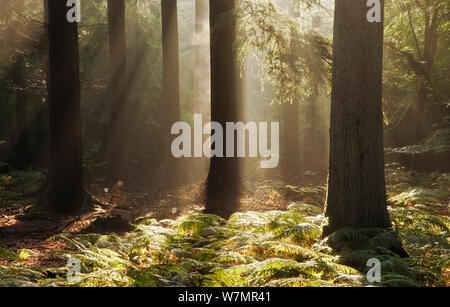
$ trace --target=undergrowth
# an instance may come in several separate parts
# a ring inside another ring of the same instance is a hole
[[[70,258],[79,259],[81,266],[80,281],[69,283],[66,277],[69,267],[50,268],[23,265],[29,255],[26,251],[13,251],[0,248],[0,286],[128,286],[151,287],[185,286],[200,287],[282,287],[325,286],[350,287],[379,286],[449,286],[450,237],[448,212],[442,212],[441,208],[448,196],[449,176],[436,174],[418,179],[400,169],[387,171],[387,180],[389,184],[389,210],[394,229],[341,229],[323,240],[322,228],[326,221],[320,206],[295,202],[284,211],[235,213],[228,221],[213,215],[198,215],[182,217],[177,220],[163,220],[141,219],[136,221],[134,231],[120,237],[116,235],[83,234],[79,235],[60,234],[53,237],[48,241],[65,241],[66,248],[52,252],[51,257],[65,261]],[[381,263],[382,278],[380,283],[371,284],[365,279],[368,271],[367,260],[377,258]],[[418,190],[426,192],[411,193]]]

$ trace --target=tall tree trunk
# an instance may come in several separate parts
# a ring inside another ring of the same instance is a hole
[[[194,61],[193,92],[193,97],[192,105],[190,109],[194,114],[202,114],[203,120],[205,122],[210,122],[210,102],[211,98],[210,87],[211,89],[210,77],[211,73],[210,68],[210,55],[209,40],[210,36],[209,31],[209,0],[195,0],[195,23],[194,46],[195,57]],[[190,161],[189,168],[195,171],[190,174],[191,179],[194,181],[204,180],[209,168],[209,159],[205,158],[195,158]]]
[[[418,50],[418,55],[421,59],[419,64],[422,69],[422,75],[418,75],[419,81],[417,93],[416,111],[414,122],[415,126],[414,135],[415,144],[428,135],[430,128],[429,122],[425,115],[425,111],[428,104],[428,87],[431,82],[431,74],[437,51],[438,43],[438,35],[437,31],[439,24],[439,9],[437,4],[434,8],[431,2],[427,0],[424,13],[425,14],[424,23],[424,37],[423,54],[421,58],[420,50]]]
[[[110,55],[110,88],[109,92],[110,108],[108,146],[108,180],[110,184],[115,184],[120,181],[126,181],[128,173],[128,77],[127,56],[126,30],[125,19],[125,0],[108,0],[108,22]]]
[[[211,54],[211,111],[212,121],[220,123],[225,128],[227,122],[238,122],[238,95],[237,91],[238,81],[238,66],[236,62],[236,55],[234,49],[234,44],[236,36],[236,20],[234,16],[230,15],[224,15],[235,8],[235,0],[210,0],[210,22],[211,36],[210,40]],[[239,160],[235,153],[235,158],[217,157],[212,157],[206,185],[206,190],[208,207],[208,211],[226,215],[223,210],[229,212],[233,212],[236,208],[235,196],[238,195],[242,185],[240,174]],[[224,130],[223,141],[224,154],[228,151],[226,144],[227,134]],[[220,205],[226,205],[228,208],[220,208]],[[216,26],[220,23],[221,27]],[[229,196],[234,199],[229,199]]]
[[[166,182],[168,186],[180,184],[181,180],[181,162],[172,156],[171,151],[171,128],[173,124],[179,121],[181,116],[180,105],[179,72],[179,57],[178,34],[178,25],[177,0],[161,0],[162,28],[163,67],[163,99],[165,114],[164,124],[165,142],[164,149],[167,171],[167,178]]]
[[[284,178],[288,182],[294,183],[295,182],[294,178],[300,176],[300,148],[299,129],[300,125],[299,120],[299,101],[294,98],[293,102],[291,103],[286,102],[283,107],[284,137],[284,154],[282,163],[283,167]],[[282,4],[292,17],[296,18],[300,18],[299,13],[295,11],[293,4],[289,1],[283,0]]]
[[[65,1],[55,0],[48,0],[49,80],[49,162],[49,171],[48,180],[49,188],[48,201],[50,206],[54,211],[62,213],[78,211],[86,199],[86,195],[83,186],[81,143],[80,94],[79,63],[78,36],[78,25],[74,23],[68,23],[66,19],[67,8]]]
[[[208,36],[207,36],[209,24],[209,5],[208,0],[196,0],[195,5],[195,37],[194,41],[195,49],[194,83],[194,96],[193,109],[194,113],[203,113],[204,119],[210,102],[210,81],[209,77],[210,73],[210,66],[209,68],[210,61],[208,41]]]
[[[369,23],[366,18],[367,10],[366,1],[335,0],[334,40],[331,121],[331,144],[328,195],[325,215],[329,218],[329,224],[323,231],[327,235],[342,227],[362,228],[371,227],[389,227],[390,223],[386,203],[384,172],[382,106],[382,65],[383,43],[383,23]]]

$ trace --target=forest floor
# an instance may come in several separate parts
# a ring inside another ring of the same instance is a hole
[[[16,171],[0,174],[0,285],[53,285],[70,286],[66,279],[68,253],[83,260],[83,281],[78,285],[115,286],[171,286],[176,285],[199,286],[315,286],[319,285],[344,286],[368,286],[364,276],[367,260],[371,257],[381,258],[383,269],[389,271],[381,285],[394,286],[449,286],[450,280],[450,217],[450,174],[419,174],[396,167],[386,169],[387,186],[390,214],[396,231],[371,229],[358,231],[343,229],[322,241],[321,230],[325,220],[322,214],[326,193],[325,183],[290,186],[280,181],[270,180],[249,184],[241,197],[239,211],[228,220],[201,213],[204,209],[201,184],[188,185],[171,192],[155,191],[143,192],[125,190],[118,186],[108,190],[91,185],[90,192],[104,203],[87,206],[79,216],[53,216],[38,210],[34,205],[45,177],[42,173]],[[409,256],[402,256],[394,241],[400,241]]]

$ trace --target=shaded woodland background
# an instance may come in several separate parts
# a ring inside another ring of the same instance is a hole
[[[450,162],[450,103],[449,2],[444,0],[385,0],[385,24],[371,25],[364,19],[368,9],[364,2],[315,0],[234,1],[178,0],[81,0],[81,24],[68,24],[64,19],[67,8],[50,0],[0,0],[0,214],[0,266],[6,285],[22,285],[24,281],[15,277],[10,265],[18,261],[17,271],[27,261],[43,269],[25,283],[48,285],[63,275],[61,258],[48,257],[49,251],[75,247],[82,259],[92,252],[92,263],[105,256],[99,249],[111,249],[119,254],[108,254],[108,265],[85,269],[83,285],[196,286],[279,286],[368,285],[360,274],[366,270],[364,261],[377,254],[390,274],[384,286],[448,286]],[[260,169],[258,159],[174,159],[170,153],[170,126],[180,120],[193,124],[193,114],[203,114],[203,121],[281,122],[280,166],[275,169]],[[146,252],[140,249],[154,235],[156,248]],[[121,277],[104,280],[96,275],[103,270]],[[74,235],[54,238],[56,243],[45,243],[47,238],[62,232]],[[233,266],[262,264],[242,272]],[[246,279],[245,272],[255,274],[254,285]],[[317,280],[309,270],[326,272]],[[301,266],[309,260],[317,262],[309,268]],[[196,268],[187,258],[202,262]],[[132,233],[120,238],[110,233]],[[435,248],[427,245],[436,239]],[[58,279],[56,285],[67,285]]]

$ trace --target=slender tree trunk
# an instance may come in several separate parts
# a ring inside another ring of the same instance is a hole
[[[125,14],[125,0],[108,0],[108,23],[109,35],[110,57],[110,89],[109,93],[110,107],[108,146],[108,180],[110,184],[115,184],[120,181],[126,181],[128,174],[128,77],[127,52]]]
[[[366,1],[335,0],[334,42],[331,121],[331,145],[328,192],[326,215],[329,219],[329,224],[324,230],[325,236],[342,227],[362,228],[377,227],[383,228],[390,226],[386,203],[384,172],[382,106],[382,65],[383,43],[383,23],[369,23],[366,19],[367,10]]]
[[[211,58],[211,109],[212,121],[220,123],[225,128],[227,122],[238,122],[238,100],[237,85],[238,87],[237,73],[238,67],[234,48],[234,44],[236,36],[236,21],[233,15],[224,20],[224,13],[230,13],[235,7],[235,0],[210,0]],[[242,184],[240,175],[239,158],[231,158],[213,157],[211,161],[209,173],[206,184],[206,189],[209,211],[222,210],[226,210],[232,212],[235,208],[236,203],[229,200],[222,202],[223,198],[233,197],[239,194]],[[223,144],[225,154],[227,150],[226,142],[227,134],[224,130]],[[229,206],[226,208],[219,208],[221,204]],[[220,23],[221,27],[215,27]]]
[[[162,28],[163,67],[163,95],[164,111],[165,140],[164,149],[167,171],[167,178],[166,183],[168,186],[177,185],[181,182],[181,162],[172,156],[171,151],[171,128],[173,124],[179,121],[181,116],[180,105],[179,72],[179,59],[177,1],[175,0],[161,0]]]
[[[209,29],[209,0],[195,0],[195,23],[194,46],[195,60],[194,58],[193,87],[193,100],[189,110],[196,114],[202,114],[203,120],[205,122],[210,122],[210,101],[211,97],[210,88],[211,88],[210,77],[211,73],[210,68],[210,55],[209,40],[210,36]],[[193,170],[190,175],[191,179],[194,181],[204,180],[209,168],[209,159],[205,158],[196,158],[191,160],[188,167]]]
[[[210,61],[208,41],[209,42],[208,36],[209,18],[209,5],[208,0],[196,0],[195,5],[195,39],[194,37],[195,53],[194,80],[194,103],[193,107],[194,113],[203,113],[205,118],[206,109],[209,109],[208,105],[210,102],[210,66],[209,68]]]
[[[428,91],[427,87],[428,87],[427,83],[424,79],[419,82],[417,93],[417,99],[415,108],[414,128],[413,135],[414,133],[414,144],[419,142],[426,136],[426,132],[427,128],[425,114],[425,107],[428,103]]]
[[[54,211],[62,213],[78,211],[86,200],[86,195],[83,186],[81,143],[80,94],[79,63],[78,36],[78,27],[76,23],[68,23],[66,19],[67,8],[65,1],[55,0],[48,0],[49,72],[49,154],[49,174],[48,178],[49,190],[48,200],[50,206]]]
[[[431,82],[431,78],[432,70],[436,55],[438,44],[438,35],[437,31],[439,24],[438,6],[434,7],[428,1],[425,9],[424,32],[424,42],[423,55],[420,64],[422,68],[423,74],[418,76],[420,80],[418,86],[416,108],[415,129],[414,133],[415,137],[415,143],[420,141],[429,134],[430,127],[425,111],[428,104],[428,87]],[[419,53],[419,59],[420,57],[420,51]]]

